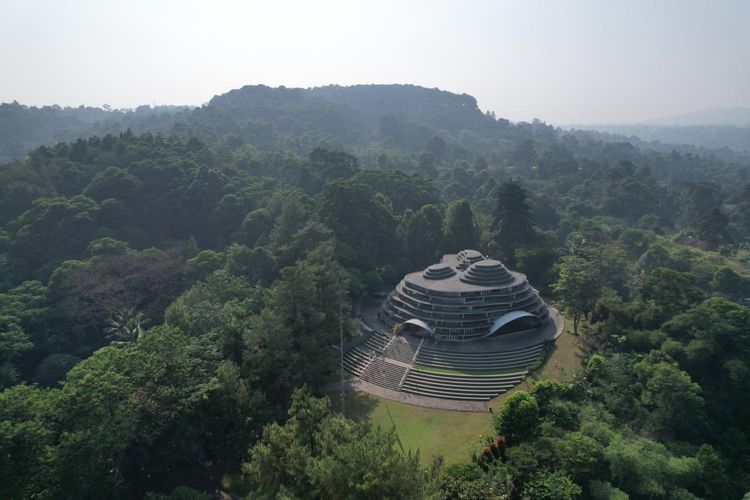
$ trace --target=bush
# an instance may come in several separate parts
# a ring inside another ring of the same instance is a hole
[[[552,472],[545,471],[536,475],[531,481],[526,484],[523,490],[523,497],[536,500],[572,500],[577,498],[581,495],[582,491],[581,487],[572,481],[569,476],[560,471]]]
[[[578,427],[577,414],[578,406],[574,403],[569,401],[553,400],[548,404],[546,411],[546,420],[551,422],[556,426],[568,430],[574,430]]]
[[[59,381],[64,379],[69,370],[78,363],[80,359],[71,355],[63,353],[56,353],[48,356],[40,363],[35,372],[34,381],[42,386],[51,387],[55,386]]]
[[[589,484],[589,490],[591,498],[595,500],[626,500],[630,497],[626,493],[612,486],[609,482],[595,481],[591,481]]]
[[[151,493],[147,493],[144,500],[211,500],[214,496],[185,486],[181,486],[173,490],[171,494]]]
[[[518,391],[510,396],[505,402],[501,410],[496,416],[495,424],[497,432],[506,437],[510,443],[516,443],[528,439],[536,433],[539,425],[539,408],[536,400],[528,392],[522,391]]]
[[[383,280],[377,272],[371,270],[365,273],[362,277],[362,283],[365,289],[368,294],[373,294],[379,292],[383,285]]]
[[[534,383],[529,392],[536,400],[542,413],[544,413],[545,410],[550,401],[557,398],[563,398],[568,392],[568,386],[557,381],[553,380],[542,380]]]

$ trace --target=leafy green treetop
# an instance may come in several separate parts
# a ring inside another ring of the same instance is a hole
[[[511,395],[505,402],[501,410],[495,417],[495,427],[498,433],[506,437],[510,443],[517,443],[528,439],[532,437],[536,434],[539,424],[539,407],[536,400],[528,392],[522,391],[518,391]]]
[[[250,451],[249,461],[241,469],[253,488],[252,497],[269,498],[346,498],[369,499],[393,498],[416,499],[430,498],[434,490],[432,478],[420,467],[418,454],[402,453],[394,449],[396,438],[395,433],[380,430],[368,431],[363,426],[332,412],[329,399],[315,399],[303,388],[294,392],[287,422],[283,426],[275,423],[265,427],[262,438]]]

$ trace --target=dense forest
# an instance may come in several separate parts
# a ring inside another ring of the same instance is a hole
[[[0,165],[0,389],[0,496],[4,498],[211,498],[218,489],[246,498],[416,498],[477,499],[742,498],[750,489],[750,250],[750,158],[734,153],[659,148],[556,129],[542,122],[514,123],[480,111],[473,97],[410,86],[369,86],[298,89],[247,87],[224,94],[196,109],[140,109],[131,113],[0,105],[2,156],[19,159]],[[325,386],[338,378],[339,324],[348,336],[355,334],[357,300],[391,287],[405,274],[464,248],[477,248],[519,270],[567,316],[587,356],[570,382],[543,381],[513,393],[495,415],[497,437],[473,444],[464,464],[444,466],[438,458],[428,467],[418,454],[400,451],[394,431],[368,427],[341,414],[327,397]]]

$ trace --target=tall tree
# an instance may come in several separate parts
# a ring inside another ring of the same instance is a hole
[[[443,216],[435,205],[425,205],[416,212],[409,222],[406,228],[406,242],[412,262],[420,267],[423,267],[433,263],[438,256],[441,242],[443,238]]]
[[[698,237],[707,242],[713,249],[722,244],[731,242],[731,238],[729,234],[728,227],[729,221],[727,216],[721,212],[720,208],[714,208],[708,212],[705,216],[701,218],[697,224]]]
[[[268,292],[267,305],[260,314],[252,319],[251,326],[245,334],[244,372],[260,386],[267,389],[270,399],[282,406],[286,404],[293,389],[307,382],[315,391],[336,368],[336,357],[329,346],[338,344],[340,317],[347,334],[351,331],[350,310],[347,298],[348,284],[346,272],[334,259],[331,246],[325,245],[310,253],[305,259],[290,267],[283,269],[281,277]]]
[[[460,251],[466,249],[475,249],[478,245],[478,230],[476,224],[475,217],[471,206],[467,200],[457,200],[450,203],[446,211],[444,230],[444,246],[446,251],[453,252]]]
[[[349,178],[355,175],[359,171],[358,160],[355,156],[341,151],[333,151],[321,148],[315,148],[309,155],[310,164],[314,172],[319,176],[323,183],[339,178]]]
[[[691,306],[699,302],[702,298],[701,290],[695,286],[695,279],[692,274],[661,267],[657,267],[646,276],[640,290],[642,300],[653,302],[659,312],[658,318],[663,322],[670,318],[675,314],[685,311]]]
[[[563,258],[557,265],[558,277],[552,286],[559,299],[561,304],[573,318],[574,334],[577,334],[579,324],[581,319],[594,310],[601,286],[598,269],[593,263],[579,256],[571,255]]]
[[[516,248],[534,243],[535,233],[533,226],[530,208],[526,200],[526,194],[521,186],[514,178],[499,184],[495,192],[496,201],[493,216],[493,242],[510,264],[514,264],[514,255]]]
[[[33,347],[28,335],[23,331],[19,325],[12,323],[7,323],[0,318],[0,390],[13,384],[17,381],[18,373],[16,364],[24,351],[27,351]]]
[[[385,202],[386,198],[373,192],[368,186],[357,182],[337,180],[326,185],[320,199],[320,212],[325,222],[334,232],[339,242],[347,246],[363,259],[374,259],[375,263],[382,262],[386,256],[393,255],[395,251],[394,244],[397,240],[395,236],[396,222],[390,208]]]

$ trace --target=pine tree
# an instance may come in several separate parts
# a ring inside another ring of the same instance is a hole
[[[526,193],[514,178],[500,184],[495,191],[496,202],[493,214],[493,242],[509,263],[513,264],[515,251],[518,247],[534,243],[535,235],[531,215],[531,210],[526,200]]]
[[[444,244],[446,251],[453,252],[457,252],[466,249],[476,249],[478,243],[477,230],[474,213],[471,206],[467,200],[456,200],[449,205],[446,212],[444,234]]]

